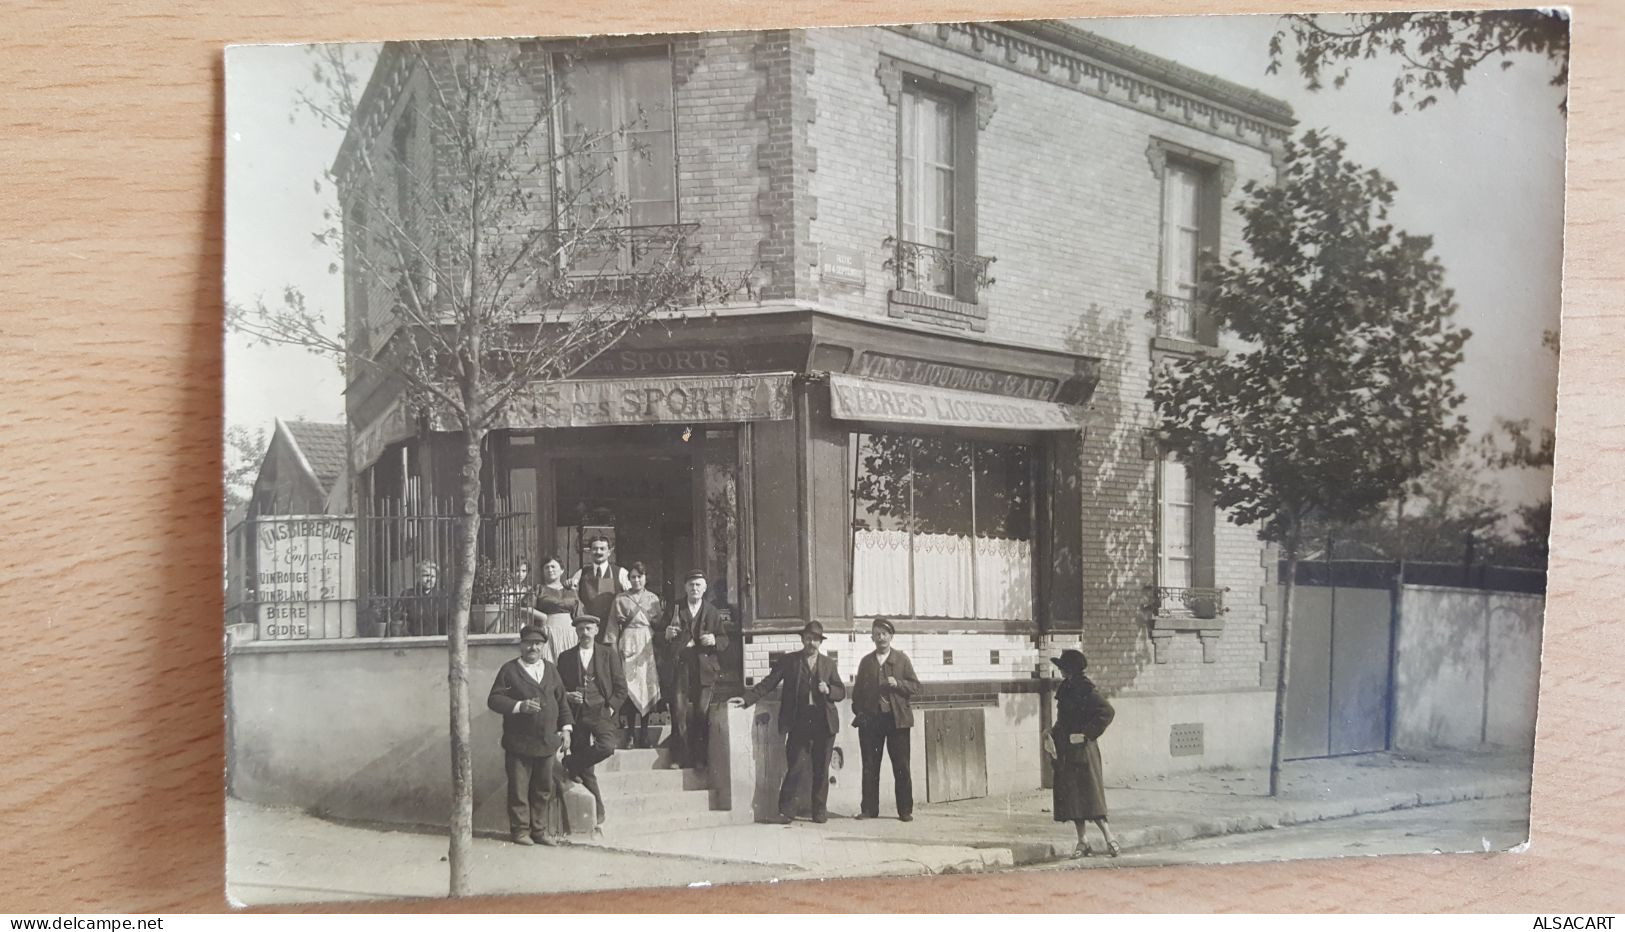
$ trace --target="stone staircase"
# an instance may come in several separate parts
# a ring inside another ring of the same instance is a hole
[[[669,769],[670,749],[663,748],[621,750],[595,768],[608,815],[602,827],[605,841],[686,829],[726,825],[732,823],[732,812],[711,810],[708,781],[695,770]]]

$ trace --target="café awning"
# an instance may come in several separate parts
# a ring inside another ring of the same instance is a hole
[[[946,389],[832,373],[829,377],[833,417],[842,420],[903,423],[948,427],[1037,431],[1071,431],[1083,428],[1084,409],[1052,402],[951,389]]]

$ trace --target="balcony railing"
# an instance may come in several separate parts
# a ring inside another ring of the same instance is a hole
[[[1226,611],[1224,604],[1225,588],[1199,587],[1176,587],[1150,586],[1149,590],[1153,616],[1160,620],[1192,621],[1194,627],[1211,626],[1220,620]]]
[[[1150,303],[1148,316],[1155,321],[1157,335],[1194,342],[1199,340],[1199,329],[1203,320],[1204,309],[1202,304],[1195,299],[1153,292],[1147,292],[1147,298]]]
[[[573,276],[623,276],[659,272],[669,264],[686,265],[692,258],[696,248],[693,242],[699,223],[629,226],[596,226],[581,230],[565,229],[559,233],[565,247],[562,252],[566,272]]]
[[[967,254],[945,248],[888,237],[882,245],[891,254],[884,266],[896,273],[898,289],[938,294],[973,303],[980,292],[995,282],[989,273],[993,258]]]

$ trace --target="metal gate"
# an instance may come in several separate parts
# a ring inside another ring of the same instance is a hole
[[[1392,590],[1308,585],[1299,582],[1294,594],[1289,690],[1286,699],[1283,757],[1290,760],[1385,750],[1387,746],[1390,681],[1390,644],[1392,633]]]

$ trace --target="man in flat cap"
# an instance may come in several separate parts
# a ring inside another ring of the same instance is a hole
[[[685,766],[703,770],[708,767],[709,714],[715,685],[722,675],[722,655],[727,650],[729,639],[723,620],[716,607],[704,599],[707,588],[706,576],[698,570],[688,573],[685,583],[685,598],[678,600],[666,629],[668,645],[676,655],[676,685],[672,715],[677,755],[673,758]]]
[[[852,701],[862,760],[862,792],[859,818],[877,818],[879,813],[879,779],[882,753],[890,755],[898,816],[901,821],[911,821],[913,804],[910,760],[912,715],[911,700],[920,691],[920,683],[906,654],[890,647],[896,631],[892,621],[885,617],[875,617],[870,634],[876,649],[860,660],[853,688]]]
[[[597,643],[600,621],[595,615],[583,614],[573,619],[578,645],[560,654],[558,665],[575,726],[569,758],[564,765],[568,776],[580,783],[592,794],[596,803],[597,823],[605,820],[605,807],[594,770],[595,765],[609,758],[619,746],[620,737],[616,722],[618,712],[628,695],[628,687],[624,676],[622,658],[613,646]]]
[[[728,700],[731,707],[748,708],[783,683],[778,716],[780,732],[786,735],[786,771],[779,794],[777,818],[767,820],[779,824],[792,823],[796,809],[797,786],[807,771],[811,772],[811,809],[814,822],[826,823],[830,760],[840,716],[835,704],[845,698],[846,690],[834,660],[819,653],[824,634],[820,622],[810,621],[800,633],[803,650],[781,658],[770,673],[741,697]]]
[[[548,637],[544,629],[526,625],[520,631],[520,655],[500,667],[488,697],[488,708],[503,715],[502,746],[504,750],[511,840],[520,845],[540,844],[550,846],[557,843],[547,829],[547,814],[555,778],[556,759],[561,751],[567,754],[573,728],[573,718],[567,702],[565,687],[556,668],[544,659],[542,648]]]

